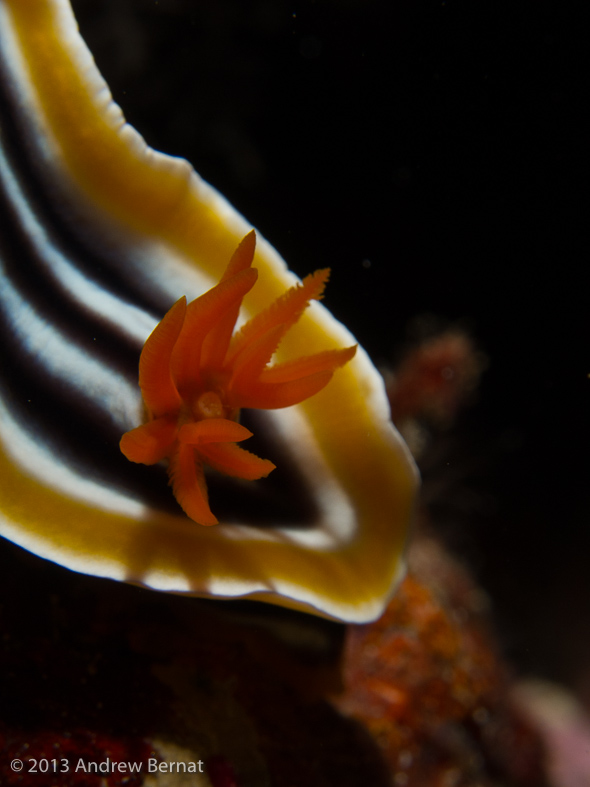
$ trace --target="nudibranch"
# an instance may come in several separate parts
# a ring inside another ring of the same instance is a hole
[[[171,592],[226,599],[245,598],[287,606],[344,621],[367,621],[379,615],[403,572],[403,555],[418,476],[407,448],[391,424],[382,379],[360,346],[351,358],[355,339],[318,301],[324,273],[300,283],[270,245],[259,235],[253,262],[251,226],[184,161],[154,152],[123,119],[77,30],[69,0],[0,0],[0,208],[4,214],[0,232],[0,286],[2,351],[0,373],[0,534],[30,551],[77,571]],[[212,308],[213,325],[198,348],[192,340],[199,310],[222,292],[228,306]],[[311,303],[273,318],[266,309],[287,291]],[[188,514],[180,508],[169,487],[164,455],[169,458],[173,486]],[[155,463],[129,462],[118,447],[123,433],[126,453]],[[202,494],[182,491],[192,473]],[[248,454],[258,458],[244,461],[240,440],[248,434]],[[136,377],[141,349],[149,336],[139,371],[146,407]],[[273,464],[277,467],[261,482],[240,477],[265,474]],[[229,338],[241,303],[242,311],[234,338]],[[199,471],[206,468],[209,503]]]

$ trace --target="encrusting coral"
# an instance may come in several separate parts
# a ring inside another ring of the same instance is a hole
[[[51,787],[54,773],[14,773],[8,768],[11,758],[68,758],[70,763],[113,760],[169,760],[171,744],[184,750],[183,760],[203,760],[204,775],[152,773],[153,784],[233,787],[367,787],[447,785],[458,787],[542,787],[544,766],[542,747],[533,729],[515,712],[510,699],[511,684],[482,614],[481,591],[433,540],[419,536],[410,552],[410,573],[382,618],[373,624],[346,627],[299,613],[256,605],[230,605],[156,594],[118,583],[110,583],[64,571],[8,544],[3,554],[2,589],[13,601],[1,610],[4,636],[0,653],[0,755],[0,782],[17,787]],[[59,787],[123,787],[130,773],[91,774],[72,770],[59,776]],[[344,654],[338,657],[343,635],[346,639]],[[338,692],[339,675],[345,684]],[[50,585],[51,595],[40,592]]]

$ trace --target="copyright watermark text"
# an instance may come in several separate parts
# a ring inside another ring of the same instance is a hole
[[[153,757],[144,762],[115,761],[108,758],[100,762],[90,761],[80,758],[76,761],[71,761],[67,758],[51,759],[36,759],[32,758],[20,759],[16,758],[11,761],[10,766],[13,771],[31,773],[67,773],[71,772],[100,773],[149,773],[160,772],[179,773],[183,772],[192,773],[204,773],[202,760],[183,762],[161,761]]]

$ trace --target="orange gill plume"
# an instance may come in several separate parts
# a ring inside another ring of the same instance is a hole
[[[252,436],[251,432],[237,422],[241,408],[276,409],[298,404],[317,393],[327,385],[336,369],[349,361],[356,353],[356,346],[323,352],[268,366],[284,335],[296,323],[311,300],[321,298],[329,273],[329,269],[316,271],[288,291],[233,334],[243,297],[256,284],[257,270],[251,267],[255,248],[255,234],[252,230],[238,246],[218,284],[187,305],[185,296],[176,302],[147,339],[140,358],[139,384],[150,421],[122,435],[120,449],[130,461],[151,465],[167,458],[170,483],[177,501],[188,516],[201,525],[219,524],[209,505],[203,465],[230,476],[250,480],[266,477],[276,466],[270,461],[258,457],[236,444]]]

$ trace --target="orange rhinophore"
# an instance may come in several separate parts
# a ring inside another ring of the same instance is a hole
[[[336,369],[350,360],[356,352],[356,346],[322,352],[269,366],[272,357],[285,334],[298,320],[311,300],[321,298],[329,273],[329,269],[317,271],[306,278],[233,333],[242,300],[256,282],[258,272],[251,267],[255,246],[255,234],[252,230],[241,242],[217,285],[187,305],[185,296],[175,303],[146,341],[139,362],[139,383],[149,418],[148,422],[124,434],[120,442],[121,451],[131,461],[150,465],[168,457],[170,483],[177,501],[190,518],[203,526],[219,523],[209,506],[203,467],[207,465],[230,476],[251,480],[264,478],[276,467],[271,461],[257,457],[237,444],[252,436],[251,432],[237,422],[241,408],[276,409],[298,404],[317,393],[327,385]]]

